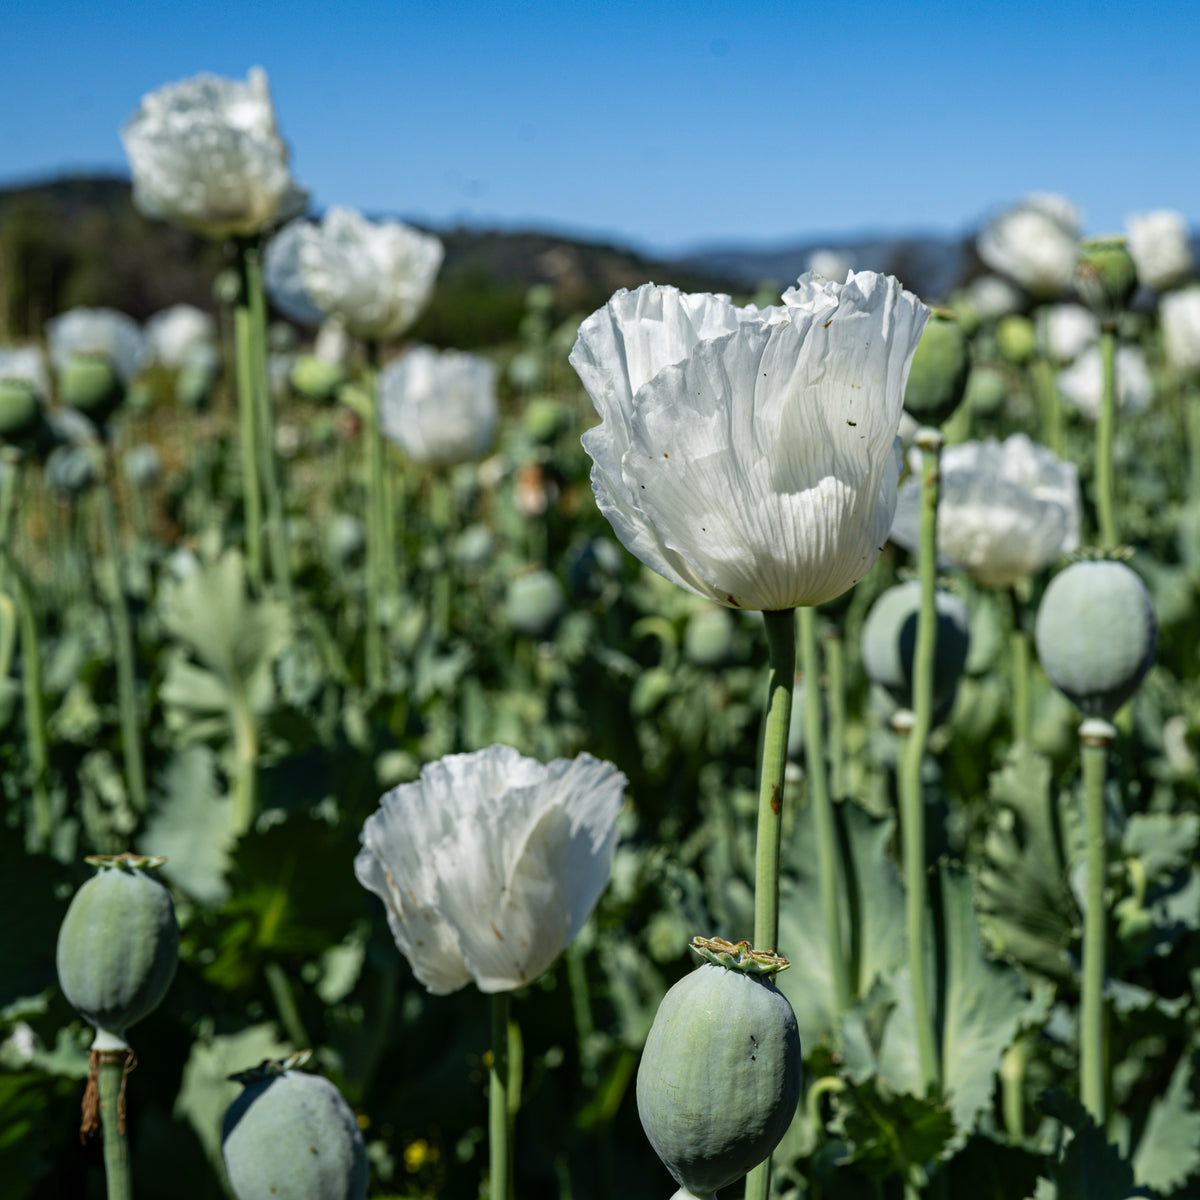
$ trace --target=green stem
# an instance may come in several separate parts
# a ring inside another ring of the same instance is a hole
[[[827,683],[826,696],[829,726],[830,789],[834,801],[841,801],[847,794],[845,750],[846,745],[847,715],[845,683],[845,649],[842,629],[836,625],[830,625],[825,642],[825,656]]]
[[[489,1135],[490,1179],[489,1200],[509,1200],[511,1168],[510,1142],[511,1130],[508,1089],[509,1085],[508,1059],[510,996],[508,992],[493,993],[491,1000],[491,1061],[489,1069]]]
[[[919,564],[921,599],[913,666],[913,722],[903,742],[899,784],[906,897],[906,926],[918,1054],[927,1094],[936,1093],[941,1081],[928,989],[925,956],[925,913],[927,901],[925,818],[921,771],[934,709],[933,676],[937,629],[936,596],[937,554],[937,509],[940,489],[939,464],[942,437],[936,430],[924,429],[916,435],[922,458]]]
[[[848,1010],[851,1000],[849,968],[843,949],[839,907],[838,850],[835,818],[827,784],[821,712],[821,692],[814,608],[800,608],[800,639],[802,666],[805,682],[805,757],[809,794],[813,808],[818,855],[822,915],[835,1003],[835,1020]]]
[[[1031,734],[1031,711],[1030,678],[1031,665],[1029,639],[1023,625],[1021,601],[1015,590],[1010,588],[1009,593],[1012,618],[1012,629],[1010,635],[1010,653],[1012,673],[1013,703],[1012,733],[1014,742],[1028,742]]]
[[[53,816],[47,784],[49,758],[41,680],[41,650],[39,645],[37,622],[31,592],[23,574],[14,560],[8,543],[0,543],[0,557],[7,569],[7,576],[12,582],[19,618],[22,667],[23,702],[34,814],[34,848],[41,851],[49,851],[53,832]]]
[[[1180,384],[1180,395],[1185,414],[1188,455],[1188,501],[1193,504],[1200,503],[1200,391],[1190,382]]]
[[[430,522],[434,537],[441,549],[440,560],[432,579],[432,614],[434,633],[440,641],[448,638],[451,626],[452,592],[452,559],[447,551],[451,534],[453,505],[449,477],[441,470],[435,470],[429,479],[430,493],[429,508]]]
[[[775,952],[778,939],[779,877],[785,768],[795,672],[796,617],[794,609],[763,612],[769,651],[767,700],[763,732],[756,842],[754,941],[755,948]],[[769,1156],[746,1176],[745,1200],[765,1200],[769,1194],[771,1161]],[[811,681],[807,692],[809,708],[817,708],[819,720],[819,693]]]
[[[107,1200],[132,1200],[132,1176],[125,1122],[123,1088],[128,1050],[99,1052],[98,1086],[107,1192]]]
[[[115,506],[111,492],[112,472],[97,489],[101,513],[102,532],[106,543],[108,600],[115,641],[119,718],[127,782],[131,801],[136,811],[144,813],[148,808],[137,698],[133,632],[124,590],[121,551]]]
[[[265,964],[264,973],[283,1027],[295,1047],[301,1049],[310,1046],[312,1043],[301,1018],[292,987],[285,972],[278,962],[272,961]]]
[[[1042,420],[1042,440],[1057,456],[1062,457],[1064,450],[1062,400],[1057,384],[1054,365],[1047,359],[1040,356],[1034,360],[1031,369],[1035,393]]]
[[[266,500],[267,535],[273,580],[284,600],[291,603],[292,588],[285,516],[276,463],[273,421],[267,354],[267,329],[266,304],[262,278],[260,249],[257,244],[247,241],[239,243],[244,275],[244,291],[247,296],[251,323],[250,345],[252,350],[254,410],[256,421],[257,466]]]
[[[1103,372],[1103,388],[1101,406],[1097,425],[1096,460],[1095,473],[1096,501],[1101,547],[1113,547],[1117,545],[1117,535],[1114,506],[1113,453],[1116,401],[1116,335],[1111,329],[1103,329],[1100,336],[1100,344]]]
[[[11,546],[12,519],[20,466],[20,455],[6,448],[0,448],[4,451],[0,464],[0,545]],[[5,565],[0,559],[0,591],[5,587]]]
[[[255,392],[254,324],[252,311],[243,274],[243,283],[235,310],[235,351],[239,422],[239,452],[243,497],[244,540],[248,575],[255,589],[261,589],[263,578],[262,528],[263,519],[257,444],[259,425]]]
[[[239,691],[232,700],[232,714],[235,742],[235,766],[233,800],[233,825],[235,835],[239,837],[250,829],[257,816],[257,775],[258,739],[255,719],[247,698]]]
[[[382,516],[384,463],[382,437],[379,420],[378,387],[379,346],[375,340],[366,343],[367,362],[365,383],[368,399],[368,411],[364,434],[365,439],[367,487],[366,491],[367,591],[365,640],[365,672],[368,689],[375,693],[383,687],[384,672],[381,606],[384,583],[384,542],[386,535]]]
[[[1107,1121],[1107,1092],[1103,990],[1106,967],[1106,940],[1105,879],[1107,870],[1104,792],[1108,749],[1116,730],[1107,722],[1092,718],[1083,722],[1079,730],[1084,789],[1087,877],[1082,971],[1083,975],[1080,1020],[1080,1089],[1083,1105],[1103,1132]]]
[[[1030,1055],[1030,1047],[1027,1037],[1019,1036],[1004,1053],[1000,1070],[1002,1105],[1005,1128],[1010,1140],[1015,1144],[1024,1139],[1024,1079]]]

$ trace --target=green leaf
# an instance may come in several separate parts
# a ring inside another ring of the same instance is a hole
[[[1200,1170],[1200,1114],[1196,1102],[1196,1066],[1198,1051],[1194,1050],[1180,1058],[1165,1094],[1154,1101],[1133,1159],[1133,1169],[1137,1182],[1161,1193],[1171,1193]]]
[[[1068,979],[1073,974],[1068,948],[1077,936],[1079,913],[1067,880],[1061,821],[1057,800],[1052,792],[1050,762],[1021,742],[1012,749],[1003,768],[990,777],[989,800],[993,815],[987,832],[977,875],[979,910],[992,950],[1053,978]]]
[[[142,853],[167,857],[161,872],[172,884],[201,905],[219,907],[230,893],[226,878],[231,865],[230,851],[235,837],[232,798],[222,793],[217,783],[215,755],[207,747],[195,745],[181,751],[169,762],[161,780],[162,796],[138,844]]]
[[[830,1128],[847,1140],[849,1153],[843,1161],[856,1164],[873,1176],[880,1179],[906,1173],[913,1168],[934,1160],[940,1155],[954,1134],[954,1122],[948,1110],[936,1102],[909,1095],[887,1094],[871,1083],[836,1092],[834,1100],[835,1116]]]
[[[1140,813],[1129,816],[1124,832],[1122,849],[1124,854],[1139,858],[1147,878],[1152,880],[1191,864],[1196,847],[1200,839],[1200,817],[1193,813],[1172,814],[1166,813]]]
[[[1061,1121],[1075,1133],[1049,1174],[1054,1186],[1055,1200],[1129,1200],[1130,1196],[1144,1194],[1136,1191],[1133,1167],[1107,1139],[1076,1099],[1056,1090],[1043,1094],[1039,1105],[1051,1116]],[[1046,1191],[1039,1186],[1038,1197]]]

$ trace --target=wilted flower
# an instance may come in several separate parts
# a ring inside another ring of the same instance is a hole
[[[379,418],[382,432],[402,447],[416,462],[449,465],[480,459],[492,442],[498,418],[495,367],[485,358],[460,351],[439,351],[424,347],[415,347],[385,366],[379,377]]]
[[[265,71],[254,67],[245,82],[203,74],[161,88],[143,97],[140,107],[121,132],[132,170],[135,203],[145,214],[178,224],[212,238],[256,235],[304,210],[308,196],[293,182],[287,166],[287,149],[278,135]]]
[[[650,284],[615,296],[582,324],[571,359],[603,420],[582,438],[593,461],[592,484],[598,505],[627,549],[666,578],[722,605],[757,610],[780,610],[824,603],[853,586],[873,564],[891,526],[899,467],[896,439],[908,370],[929,310],[893,278],[865,271],[840,284],[805,275],[776,308],[738,308],[724,295],[690,294]]]
[[[1037,329],[1039,349],[1043,355],[1055,362],[1063,364],[1072,362],[1090,346],[1098,343],[1100,330],[1099,320],[1090,310],[1074,302],[1042,306],[1037,312]]]
[[[941,559],[964,570],[980,585],[996,588],[1010,587],[1078,547],[1080,502],[1076,468],[1018,432],[1001,443],[993,439],[950,446],[943,451],[940,462],[941,492],[938,509],[938,554]],[[915,554],[919,543],[920,480],[911,478],[901,487],[891,539]]]
[[[383,899],[392,934],[418,980],[432,993],[448,994],[473,981],[484,992],[510,991],[531,982],[545,972],[583,926],[608,881],[626,778],[612,765],[585,754],[544,765],[499,745],[475,753],[450,755],[423,768],[419,780],[390,790],[363,829],[354,871],[360,883]]]
[[[445,251],[439,239],[395,221],[371,222],[352,209],[331,208],[320,224],[300,223],[296,234],[299,276],[304,293],[326,314],[340,317],[354,336],[377,340],[399,336],[413,323],[427,303]]]
[[[1193,285],[1164,296],[1160,304],[1160,316],[1166,357],[1171,366],[1182,372],[1200,372],[1200,285]]]
[[[198,348],[212,345],[216,336],[215,322],[210,314],[188,304],[176,304],[151,316],[144,327],[148,357],[170,370],[178,370],[189,360]]]
[[[145,341],[138,323],[125,314],[109,308],[80,308],[72,309],[47,321],[45,329],[50,359],[56,372],[61,372],[72,359],[79,357],[105,358],[123,382],[127,383],[141,370],[145,357]]]
[[[1103,362],[1099,345],[1087,348],[1072,366],[1059,373],[1057,379],[1059,391],[1078,410],[1093,421],[1098,418],[1103,398]],[[1117,408],[1130,413],[1141,412],[1148,408],[1153,397],[1153,380],[1141,350],[1134,346],[1122,345],[1117,347],[1115,362]]]
[[[1018,205],[998,215],[980,233],[977,244],[979,256],[988,266],[1020,284],[1027,292],[1036,297],[1052,297],[1068,289],[1072,282],[1078,250],[1080,216],[1074,206],[1061,195],[1032,194]]]
[[[1149,212],[1129,214],[1126,221],[1129,250],[1135,262],[1139,281],[1144,285],[1157,291],[1163,291],[1180,283],[1190,275],[1193,265],[1190,230],[1182,214],[1171,210],[1157,210]]]

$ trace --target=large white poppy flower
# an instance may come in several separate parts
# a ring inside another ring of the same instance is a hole
[[[495,367],[485,358],[460,351],[439,351],[426,347],[415,347],[390,363],[379,375],[379,419],[382,432],[399,445],[417,462],[447,466],[481,458],[492,443],[498,418]]]
[[[1176,370],[1186,373],[1200,372],[1200,283],[1165,295],[1160,302],[1160,313],[1165,353],[1168,361]]]
[[[395,221],[372,222],[349,208],[330,208],[320,224],[301,224],[296,234],[300,281],[309,298],[327,314],[340,317],[354,336],[377,340],[399,336],[414,322],[427,304],[445,253],[440,239]]]
[[[649,283],[634,292],[621,291],[582,324],[571,359],[603,420],[582,438],[594,462],[591,478],[598,505],[625,547],[661,575],[726,607],[773,611],[826,603],[854,585],[874,563],[891,527],[899,468],[897,433],[909,367],[929,310],[891,276],[853,271],[843,285],[807,274],[784,295],[781,307],[739,309],[726,295],[688,294]]]
[[[288,169],[286,147],[278,135],[266,74],[254,67],[245,82],[203,74],[160,88],[144,97],[136,114],[125,124],[121,135],[132,168],[135,205],[146,214],[189,228],[211,238],[256,235],[304,210],[308,195],[295,184]]]
[[[1079,546],[1080,499],[1076,467],[1018,432],[1001,443],[993,439],[950,446],[941,455],[937,534],[939,559],[963,569],[984,587],[1009,588]],[[920,480],[908,479],[900,490],[891,539],[915,554],[919,543]]]
[[[977,242],[978,255],[992,269],[1020,284],[1027,292],[1036,297],[1052,297],[1068,289],[1072,283],[1078,251],[1080,224],[1079,213],[1069,201],[1058,195],[1032,194],[1018,205],[998,215],[980,233]]]
[[[1134,260],[1139,281],[1144,285],[1157,291],[1163,291],[1180,283],[1190,275],[1193,265],[1190,228],[1182,214],[1171,210],[1156,210],[1148,212],[1130,214],[1126,220],[1128,249]]]
[[[419,980],[432,993],[448,994],[473,981],[484,992],[510,991],[530,983],[547,970],[582,927],[608,882],[626,779],[613,765],[585,754],[543,765],[503,745],[472,753],[451,755],[424,767],[417,782],[399,786],[383,796],[380,809],[365,822],[354,867],[359,883],[383,899],[393,937]]]
[[[145,327],[145,334],[148,356],[168,369],[179,370],[198,350],[202,353],[216,341],[216,324],[212,315],[188,304],[175,304],[149,317]]]
[[[1041,306],[1037,312],[1037,333],[1040,352],[1054,362],[1062,364],[1074,362],[1087,348],[1099,342],[1100,324],[1095,314],[1081,305],[1072,302]]]
[[[1073,365],[1057,374],[1058,389],[1073,407],[1093,421],[1099,418],[1103,393],[1103,363],[1100,346],[1094,345],[1085,350]],[[1137,346],[1121,345],[1116,350],[1115,363],[1117,408],[1128,413],[1144,412],[1153,400],[1154,382],[1142,352]]]
[[[89,356],[106,358],[122,381],[128,383],[143,367],[146,353],[145,338],[139,325],[132,317],[113,309],[77,307],[46,321],[45,331],[50,359],[56,372],[61,372],[75,356]]]

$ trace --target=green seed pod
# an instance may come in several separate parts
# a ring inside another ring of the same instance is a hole
[[[862,633],[862,656],[864,668],[872,681],[880,685],[901,708],[912,709],[913,668],[921,594],[920,581],[910,580],[885,591],[875,602],[865,620]],[[965,666],[969,647],[969,619],[966,607],[955,595],[938,589],[935,595],[937,626],[933,684],[936,715],[947,716],[958,680]]]
[[[230,1077],[245,1088],[225,1113],[222,1126],[222,1151],[228,1177],[237,1200],[361,1200],[367,1194],[368,1161],[362,1134],[352,1110],[336,1087],[326,1078],[291,1069],[308,1059],[307,1051],[281,1063],[269,1062]]]
[[[982,415],[989,415],[997,412],[1004,404],[1008,396],[1008,383],[1003,372],[994,366],[982,365],[972,369],[967,384],[965,402],[972,412]]]
[[[109,1050],[126,1048],[125,1030],[157,1008],[174,977],[178,959],[179,933],[170,893],[145,869],[160,866],[165,859],[141,857],[126,853],[118,856],[94,856],[84,860],[100,869],[74,896],[59,931],[56,959],[59,982],[66,999],[96,1031],[92,1049]]]
[[[318,403],[330,403],[334,401],[340,388],[347,381],[347,371],[341,364],[327,361],[311,354],[305,354],[297,357],[291,368],[289,379],[292,387],[300,396]]]
[[[41,402],[36,388],[26,381],[17,379],[2,379],[0,383],[0,441],[13,442],[26,437],[36,429],[41,415]]]
[[[728,660],[732,651],[735,631],[733,619],[728,609],[715,607],[699,611],[689,617],[684,639],[684,653],[689,661],[699,666],[712,667],[719,666]]]
[[[788,1001],[770,980],[770,975],[788,966],[786,959],[718,939],[695,938],[691,947],[708,960],[672,987],[661,1002],[644,1048],[636,1085],[639,1116],[649,1141],[680,1188],[676,1200],[711,1200],[717,1190],[733,1183],[770,1155],[788,1128],[799,1100],[801,1081],[801,1050],[796,1019]]]
[[[938,309],[933,311],[925,327],[913,358],[904,398],[904,407],[910,415],[923,424],[940,425],[953,413],[963,399],[970,370],[970,359],[967,335],[950,310]]]
[[[1110,236],[1086,240],[1082,245],[1075,269],[1074,286],[1079,298],[1104,322],[1113,322],[1127,306],[1137,286],[1136,266],[1123,237]]]
[[[1007,360],[1019,365],[1031,361],[1037,350],[1036,327],[1030,319],[1021,315],[1011,314],[999,320],[996,330],[997,345],[1002,356]]]
[[[547,570],[539,569],[510,580],[506,595],[506,610],[510,624],[517,632],[533,637],[540,637],[550,632],[561,613],[564,605],[563,589],[557,578]]]
[[[69,360],[59,374],[59,393],[63,403],[83,413],[99,426],[121,405],[125,395],[125,385],[109,358],[102,355],[79,354]]]
[[[1045,590],[1036,618],[1035,639],[1039,660],[1053,684],[1087,716],[1109,720],[1133,694],[1154,661],[1158,627],[1148,591],[1139,576],[1121,561],[1078,561],[1057,574]]]

